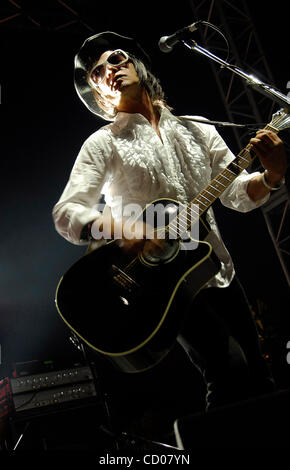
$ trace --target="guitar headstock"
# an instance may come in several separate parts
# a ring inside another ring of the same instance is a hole
[[[272,119],[270,123],[270,127],[271,126],[279,131],[289,128],[290,128],[290,110],[285,108],[282,108],[272,115]]]

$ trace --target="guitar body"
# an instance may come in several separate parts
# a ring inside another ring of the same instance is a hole
[[[159,257],[155,254],[145,256],[143,252],[136,256],[126,254],[115,240],[109,242],[79,259],[65,274],[60,280],[56,294],[56,305],[62,319],[77,336],[94,350],[106,356],[125,372],[138,372],[154,366],[169,352],[183,323],[186,312],[196,294],[220,269],[220,263],[214,254],[211,245],[204,241],[196,242],[196,249],[183,249],[179,239],[167,240],[165,252]],[[158,204],[168,208],[168,200],[163,199],[153,202],[150,206]],[[202,222],[202,227],[205,235],[208,231]]]

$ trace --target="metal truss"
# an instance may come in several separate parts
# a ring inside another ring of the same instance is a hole
[[[190,0],[191,7],[194,15],[194,21],[205,20],[220,28],[229,42],[230,54],[227,61],[238,66],[242,69],[255,75],[268,84],[274,85],[274,80],[248,8],[247,1],[243,0],[236,1],[220,0]],[[248,88],[244,80],[226,70],[221,69],[215,62],[210,61],[210,65],[216,81],[229,121],[237,123],[266,123],[270,122],[274,104],[267,98]],[[289,194],[287,186],[283,186],[279,191],[273,192],[268,203],[261,208],[263,214],[279,260],[289,286],[290,284],[290,265],[289,261],[290,251],[290,237],[289,232],[290,220]],[[219,56],[225,59],[228,52],[225,41],[216,51],[212,49],[217,43],[217,33],[209,27],[201,31],[201,44]],[[234,136],[239,150],[247,144],[249,139],[249,134],[234,127]],[[256,169],[261,168],[258,161]]]
[[[190,0],[191,7],[194,15],[194,21],[205,20],[217,26],[225,35],[229,43],[229,53],[228,62],[237,66],[249,73],[253,73],[266,83],[274,85],[274,80],[267,62],[247,5],[245,0],[234,1],[222,0]],[[211,66],[228,118],[231,122],[240,123],[260,124],[269,122],[273,111],[273,104],[270,100],[249,88],[244,80],[227,70],[210,61]],[[219,36],[212,28],[202,28],[201,33],[201,44],[224,59],[228,53],[226,43],[222,42],[218,49],[212,50],[216,47]],[[233,128],[234,136],[238,149],[243,148],[248,142],[249,136],[247,132]]]
[[[283,186],[277,193],[273,194],[269,201],[261,207],[262,212],[263,214],[279,260],[289,286],[290,286],[290,236],[289,232],[290,222],[290,196],[286,186]]]
[[[90,23],[93,17],[95,19],[96,3],[91,0],[7,0],[2,0],[0,8],[0,25],[1,29],[6,28],[20,30],[42,29],[52,31],[66,30],[71,32],[76,31],[81,33],[86,31],[93,32],[94,29]]]

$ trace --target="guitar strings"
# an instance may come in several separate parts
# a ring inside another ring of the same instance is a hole
[[[216,183],[223,187],[224,190],[227,186],[221,181],[221,177],[222,178],[226,179],[228,183],[232,182],[232,177],[238,176],[227,167],[213,180],[207,186],[195,200],[199,203],[197,204],[192,201],[191,205],[182,211],[169,225],[169,229],[174,235],[179,235],[189,229],[190,224],[191,222],[191,227],[197,220],[201,213],[198,213],[190,206],[195,205],[200,206],[200,204],[205,207],[200,209],[204,212],[207,208],[208,204],[202,201],[201,198],[204,198],[208,203],[212,203],[220,194],[220,189],[215,187],[213,183]],[[233,160],[233,161],[229,163],[235,165],[241,172],[248,166],[249,162],[248,158],[243,158],[244,151],[250,151],[247,147],[237,156],[246,163],[245,167],[240,165]],[[205,192],[210,195],[211,199],[208,199],[203,193]],[[224,173],[228,171],[230,174],[231,178],[228,178]],[[211,193],[208,188],[218,193],[216,194]],[[178,228],[178,224],[182,231],[181,233]],[[188,219],[188,214],[190,215],[189,220]],[[173,224],[176,224],[175,228]]]

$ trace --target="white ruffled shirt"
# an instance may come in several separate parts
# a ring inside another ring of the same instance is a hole
[[[106,203],[111,209],[112,215],[117,220],[120,215],[120,201],[123,207],[127,204],[137,204],[143,207],[154,200],[162,198],[171,198],[183,204],[187,204],[223,169],[235,158],[213,125],[178,119],[166,108],[162,108],[159,124],[161,140],[146,118],[140,114],[119,113],[114,122],[99,129],[85,141],[77,157],[68,182],[59,200],[53,208],[53,214],[56,230],[68,241],[75,244],[85,244],[80,238],[83,227],[100,216],[98,203],[103,191]],[[234,267],[231,257],[222,240],[211,207],[207,212],[207,220],[212,230],[206,238],[212,245],[221,262],[221,270],[207,285],[222,287],[228,286],[234,275]],[[220,198],[222,205],[241,212],[247,212],[260,206],[270,197],[268,196],[256,202],[252,201],[247,194],[247,187],[249,180],[259,173],[249,174],[244,170],[224,192]]]

